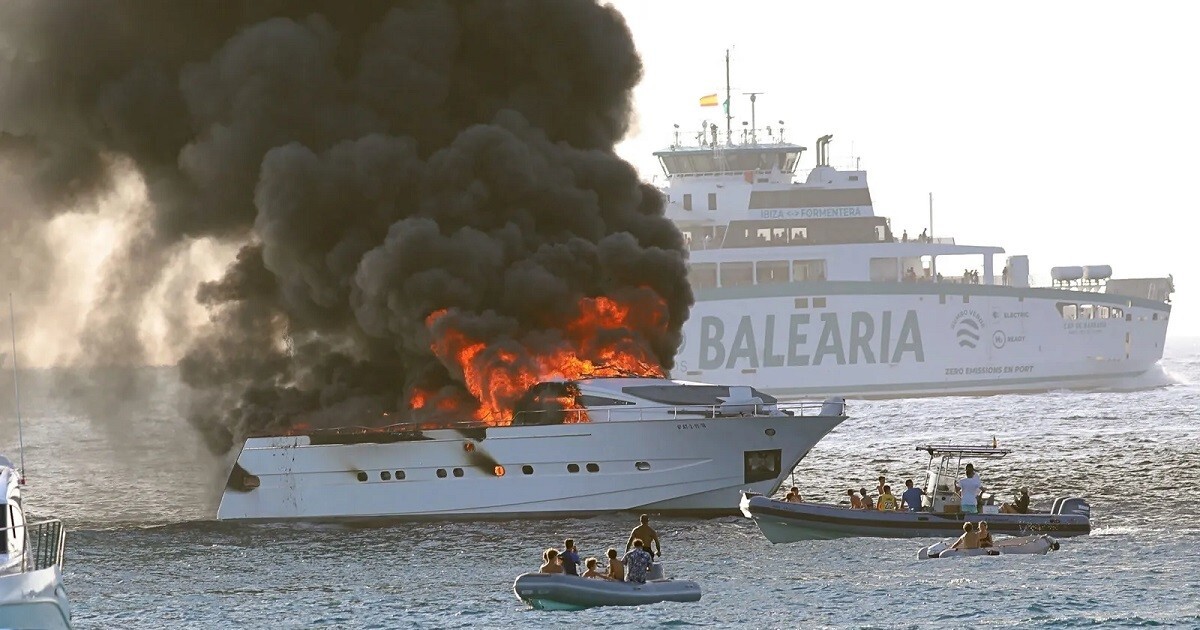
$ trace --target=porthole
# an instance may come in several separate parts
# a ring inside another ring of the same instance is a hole
[[[640,471],[645,471],[650,470],[650,466],[649,462],[640,461],[635,463],[636,469]]]
[[[453,471],[453,476],[457,478],[460,478],[464,476],[464,472],[462,468],[454,468]]]
[[[399,470],[395,471],[394,476],[396,480],[403,480],[407,477],[406,476],[405,472],[403,470]]]
[[[447,476],[447,471],[444,469],[437,469],[436,474],[438,478],[446,478]]]
[[[365,472],[359,471],[356,476],[358,480],[358,481],[363,482],[367,481],[368,477],[367,473]]]
[[[773,428],[767,428],[764,433],[768,436],[773,436],[777,433],[776,432]]]
[[[594,463],[588,463],[586,467],[587,471],[591,473],[599,472],[600,468],[598,464]]]
[[[381,480],[385,481],[389,481],[391,478],[391,473],[388,471],[382,471],[381,470],[380,475]]]
[[[569,473],[578,473],[580,469],[578,465],[573,463],[572,464],[568,464],[567,469]]]
[[[523,474],[528,475],[532,475],[534,471],[533,467],[530,465],[524,465],[523,464],[522,469]]]

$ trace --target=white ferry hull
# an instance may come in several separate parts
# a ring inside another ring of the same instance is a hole
[[[684,328],[685,341],[676,359],[674,377],[753,386],[776,396],[819,396],[886,397],[957,394],[963,395],[1062,389],[1117,388],[1148,371],[1161,359],[1171,306],[1167,303],[1098,292],[942,283],[805,282],[698,290],[697,301]],[[1061,302],[1121,308],[1120,318],[1065,319],[1057,307]]]
[[[0,576],[0,628],[34,628],[52,630],[71,628],[69,605],[60,570],[57,565],[43,570]]]
[[[240,454],[217,513],[220,520],[252,520],[465,519],[579,515],[629,510],[693,514],[736,514],[741,489],[772,493],[805,454],[845,417],[836,415],[721,417],[680,416],[676,418],[460,430],[428,430],[391,443],[316,444],[307,436],[250,438]]]

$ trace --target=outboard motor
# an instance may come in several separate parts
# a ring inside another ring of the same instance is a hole
[[[840,396],[827,398],[822,405],[821,416],[845,416],[846,399]]]
[[[1056,501],[1057,505],[1057,514],[1064,515],[1075,515],[1090,518],[1090,506],[1085,499],[1077,497],[1067,497]]]

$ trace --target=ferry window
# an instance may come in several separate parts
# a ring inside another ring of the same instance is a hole
[[[586,467],[587,471],[591,473],[599,472],[600,469],[598,464],[594,463],[588,463]]]
[[[533,467],[530,465],[524,465],[523,464],[522,469],[523,474],[528,475],[532,475],[534,471]]]
[[[870,271],[870,280],[873,282],[895,282],[899,281],[899,261],[895,258],[872,258],[869,263]]]
[[[772,231],[772,239],[776,241],[782,242],[786,242],[787,238],[787,228],[774,228]]]
[[[813,259],[815,260],[794,260],[792,263],[793,270],[792,279],[797,282],[806,281],[822,281],[826,279],[825,260]]]
[[[1058,303],[1057,306],[1064,319],[1072,320],[1077,319],[1077,308],[1075,304],[1062,303]]]
[[[808,236],[807,232],[807,228],[801,227],[792,227],[791,230],[791,241],[795,242],[807,240]]]
[[[698,289],[709,288],[715,288],[717,285],[717,265],[714,263],[691,263],[688,268],[689,281],[693,287]]]
[[[1093,305],[1081,305],[1079,308],[1078,319],[1093,319]]]
[[[692,232],[688,231],[684,231],[683,234],[685,239],[685,243],[688,249],[690,249],[692,244],[693,238]]]
[[[789,261],[784,260],[782,261],[761,261],[756,264],[756,280],[758,284],[785,283],[789,281]]]
[[[1115,319],[1123,318],[1123,314],[1122,309],[1114,307],[1111,310],[1111,317]]]
[[[877,241],[882,242],[886,241],[886,230],[885,226],[881,225],[877,225],[875,228]]]
[[[381,480],[385,481],[389,481],[391,479],[391,475],[390,471],[382,471],[381,470],[380,475]]]
[[[447,476],[447,471],[444,469],[437,469],[436,474],[437,478],[446,478]]]
[[[720,286],[725,287],[747,285],[753,285],[753,270],[752,263],[748,262],[726,262],[719,265]]]
[[[683,209],[686,211],[692,211],[692,198],[691,194],[683,194]]]
[[[756,235],[757,239],[761,241],[769,242],[771,239],[772,233],[771,229],[767,228],[762,228],[757,230]]]
[[[804,309],[809,307],[809,298],[806,297],[802,298],[795,298],[794,303],[794,308],[799,309]]]
[[[827,301],[825,297],[816,297],[812,299],[813,308],[827,308]]]
[[[462,468],[455,468],[454,467],[453,472],[454,477],[456,477],[460,478],[464,476],[464,472]]]
[[[394,476],[396,480],[403,480],[407,477],[405,471],[401,470],[397,470],[396,472],[395,470]]]
[[[368,477],[367,473],[361,471],[357,473],[356,477],[358,481],[363,482],[367,481]]]
[[[567,469],[569,473],[578,473],[580,469],[578,464],[572,463],[567,465]]]
[[[1102,319],[1106,319],[1110,317],[1110,312],[1109,307],[1105,306],[1097,306],[1097,317]]]
[[[708,210],[713,211],[717,210],[717,197],[716,193],[708,193]]]

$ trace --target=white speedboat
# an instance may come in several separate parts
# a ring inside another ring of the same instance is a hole
[[[983,548],[969,549],[950,549],[956,539],[949,539],[920,549],[918,553],[918,559],[929,559],[959,557],[1011,555],[1044,555],[1050,551],[1059,549],[1059,543],[1053,538],[1047,535],[1035,535],[1020,537],[1010,537],[996,540],[992,546]]]
[[[28,628],[49,629],[70,628],[70,608],[62,578],[65,532],[61,521],[49,520],[31,523],[27,521],[21,499],[20,474],[7,458],[0,456],[0,488],[4,488],[3,503],[0,507],[0,524],[4,532],[4,539],[0,546],[0,628]]]
[[[643,583],[623,582],[569,575],[532,572],[520,575],[514,583],[513,589],[517,597],[533,608],[543,610],[578,610],[601,606],[637,606],[669,601],[678,602],[695,602],[701,600],[701,587],[695,581],[667,579],[663,578],[660,565],[656,562],[657,579],[650,579]]]
[[[569,390],[575,398],[574,408],[547,410],[540,404],[517,410],[505,426],[488,426],[475,422],[440,425],[400,424],[381,429],[351,428],[251,437],[245,443],[230,474],[217,514],[220,520],[314,520],[492,518],[558,515],[582,515],[622,510],[707,515],[736,514],[741,489],[773,492],[800,459],[824,436],[845,419],[844,400],[785,405],[749,387],[730,387],[651,378],[605,378],[538,384],[529,400],[560,400]]]
[[[690,280],[696,297],[675,362],[674,377],[746,385],[780,396],[847,396],[880,397],[1119,387],[1151,369],[1162,357],[1174,286],[1171,276],[1115,279],[1109,264],[1048,268],[1034,278],[1027,255],[1008,255],[998,246],[961,244],[948,234],[933,234],[931,202],[930,226],[910,226],[907,232],[875,212],[864,169],[837,169],[829,162],[830,135],[817,139],[815,164],[805,173],[799,169],[805,146],[784,141],[783,122],[757,130],[752,109],[748,128],[742,128],[731,114],[720,125],[706,121],[695,135],[676,130],[672,145],[656,153],[665,175],[666,215],[682,230],[688,243]]]

